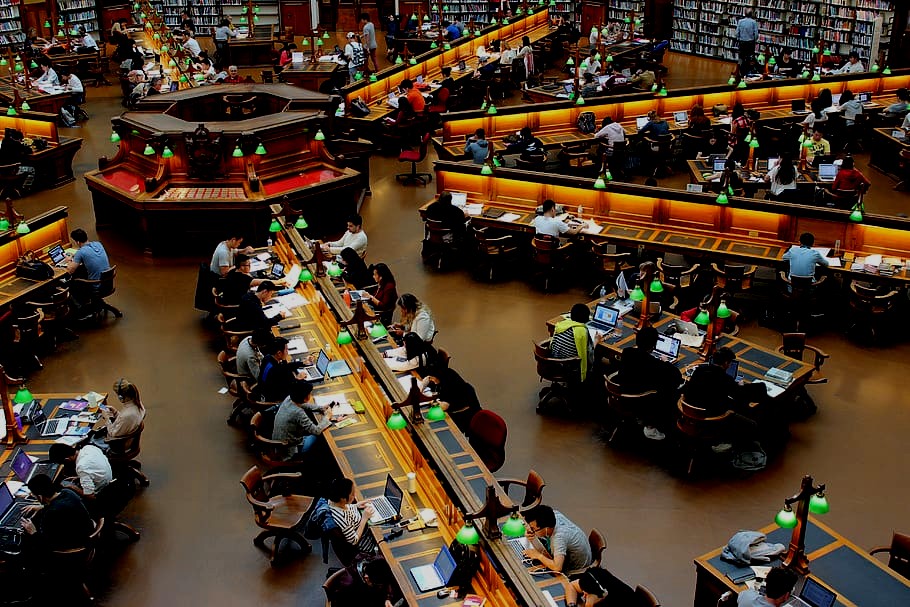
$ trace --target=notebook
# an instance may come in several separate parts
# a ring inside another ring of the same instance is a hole
[[[50,258],[53,265],[59,267],[65,267],[67,264],[66,258],[66,254],[61,245],[56,245],[47,252]]]
[[[605,331],[611,331],[616,325],[619,315],[619,310],[611,306],[599,302],[595,307],[593,317],[587,324],[589,328]]]
[[[681,343],[679,339],[659,333],[658,338],[658,342],[655,348],[651,353],[654,357],[674,364],[678,358]]]
[[[836,593],[828,589],[812,578],[806,577],[801,589],[783,605],[786,607],[833,607],[837,597]]]

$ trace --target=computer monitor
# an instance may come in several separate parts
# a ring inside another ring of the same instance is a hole
[[[872,99],[872,92],[860,92],[856,94],[857,100],[864,104],[871,103]]]
[[[304,52],[292,51],[291,55],[292,63],[296,64],[303,63],[304,59]]]
[[[725,170],[726,159],[723,158],[719,159],[715,159],[713,163],[713,168],[714,172],[721,172]]]
[[[679,124],[686,123],[688,122],[688,115],[687,111],[675,111],[674,114],[674,121]]]
[[[422,75],[418,75],[416,79],[416,83],[419,84],[423,84],[424,82],[423,76]]]
[[[820,164],[818,168],[819,180],[824,181],[832,181],[837,177],[838,168],[835,164],[831,163],[824,164]]]
[[[646,116],[641,116],[636,118],[636,125],[638,130],[640,130],[646,126],[649,122],[649,118]]]
[[[66,255],[61,245],[56,245],[47,252],[50,258],[54,264],[58,264],[64,260]]]
[[[330,360],[324,350],[320,350],[315,366],[317,371],[320,375],[324,376],[326,372],[330,362]]]
[[[805,99],[795,99],[791,101],[791,108],[792,112],[805,112],[806,108],[806,103]]]

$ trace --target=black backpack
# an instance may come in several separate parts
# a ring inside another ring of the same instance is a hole
[[[596,125],[596,117],[594,113],[589,111],[587,111],[580,114],[577,120],[577,127],[583,134],[592,134],[597,130]]]

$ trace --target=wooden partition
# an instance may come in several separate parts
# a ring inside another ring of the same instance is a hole
[[[547,199],[552,199],[574,214],[581,204],[582,216],[605,228],[600,234],[587,236],[594,240],[605,240],[697,255],[724,257],[756,263],[775,264],[802,232],[813,232],[819,246],[834,246],[839,241],[842,250],[863,256],[873,253],[910,259],[910,219],[866,214],[862,224],[850,221],[848,211],[732,197],[728,205],[717,205],[714,194],[684,192],[673,189],[611,183],[603,190],[593,189],[593,180],[512,169],[498,168],[493,176],[482,176],[478,165],[440,161],[436,165],[436,190],[465,192],[469,201],[517,213],[522,217],[511,223],[479,217],[471,218],[479,224],[530,233],[535,208]],[[910,280],[910,276],[903,267],[894,280]]]
[[[17,234],[13,223],[10,230],[0,233],[0,307],[13,303],[44,285],[49,281],[25,281],[15,279],[15,271],[18,259],[27,252],[31,251],[37,254],[39,258],[48,261],[47,251],[57,244],[67,248],[70,240],[67,224],[68,209],[64,207],[57,207],[44,213],[31,217],[26,216],[26,221],[31,231],[27,234]]]

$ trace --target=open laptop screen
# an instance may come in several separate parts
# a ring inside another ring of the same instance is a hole
[[[725,159],[715,159],[714,161],[713,168],[714,172],[720,172],[724,171],[725,167],[726,161]]]
[[[403,499],[403,491],[390,474],[388,475],[384,491],[384,495],[388,500],[390,505],[396,512],[400,513]]]
[[[636,125],[638,130],[640,130],[646,126],[648,124],[649,120],[647,116],[641,116],[636,118]]]
[[[324,350],[320,350],[317,360],[315,364],[316,369],[319,374],[324,376],[327,370],[330,361],[327,355]]]
[[[675,111],[674,114],[674,121],[677,123],[684,123],[688,122],[688,115],[686,111]]]
[[[872,99],[872,92],[859,92],[857,95],[857,99],[862,103],[870,103]]]
[[[14,498],[7,484],[5,482],[0,484],[0,517],[10,508],[14,501]]]
[[[838,170],[836,165],[832,164],[819,164],[819,179],[822,180],[833,181],[837,174]]]
[[[800,594],[800,598],[813,607],[831,607],[834,605],[837,595],[823,586],[812,578],[806,578],[805,583]]]
[[[434,562],[434,566],[444,584],[448,585],[456,568],[456,563],[447,546],[443,546],[436,558]]]
[[[65,259],[65,253],[61,245],[56,245],[49,250],[48,254],[54,264],[57,264],[61,262]]]
[[[16,476],[23,482],[27,480],[33,464],[32,460],[25,452],[18,448],[13,460],[11,466]]]
[[[680,344],[681,344],[680,340],[666,335],[660,334],[658,337],[658,342],[655,348],[656,351],[664,355],[675,359],[678,356]]]
[[[609,306],[599,304],[595,307],[593,320],[597,322],[611,327],[615,325],[618,318],[619,312],[616,308]]]

